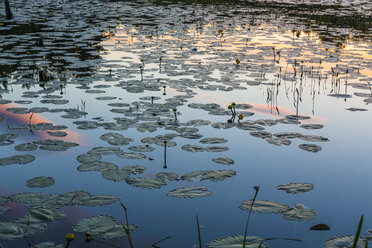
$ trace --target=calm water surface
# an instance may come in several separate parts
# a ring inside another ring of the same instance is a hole
[[[360,215],[365,215],[361,236],[366,236],[372,227],[371,206],[371,162],[372,44],[371,7],[369,2],[311,3],[274,2],[270,4],[259,2],[226,4],[192,3],[88,1],[19,1],[11,3],[15,17],[12,21],[1,20],[0,75],[0,135],[11,133],[20,135],[14,138],[2,136],[0,157],[29,154],[36,158],[31,163],[0,166],[0,195],[8,197],[18,193],[34,192],[61,194],[83,189],[93,195],[108,195],[120,198],[102,206],[82,206],[71,204],[47,209],[58,209],[66,214],[64,219],[49,222],[45,232],[34,232],[35,244],[50,241],[63,245],[66,232],[75,232],[76,238],[71,247],[102,247],[97,243],[84,244],[84,234],[72,229],[82,219],[97,215],[111,215],[119,222],[124,222],[123,211],[118,201],[124,202],[128,209],[130,222],[140,227],[132,234],[136,247],[147,247],[167,236],[171,236],[161,247],[197,247],[196,213],[199,217],[203,244],[224,236],[243,235],[248,211],[239,208],[243,200],[251,200],[254,195],[254,186],[261,186],[256,199],[282,203],[292,209],[295,204],[302,204],[306,209],[297,211],[292,220],[277,214],[252,213],[248,233],[253,236],[299,239],[302,243],[286,240],[264,241],[269,247],[322,247],[331,238],[355,233]],[[82,171],[77,157],[97,147],[119,147],[124,152],[132,152],[138,145],[155,148],[140,159],[131,159],[103,154],[101,161],[112,162],[119,168],[130,165],[140,165],[147,168],[144,172],[119,181],[105,179],[100,173],[109,169],[103,165],[89,171]],[[64,151],[48,151],[54,147],[39,145],[34,151],[17,151],[14,146],[46,139],[58,139],[79,144]],[[0,216],[2,222],[11,222],[28,213],[32,215],[32,206],[10,200],[2,204],[10,209]],[[177,188],[203,186],[212,193],[208,196],[189,199],[167,196],[168,192]],[[314,188],[306,193],[290,194],[276,188],[279,184],[310,183]],[[146,146],[143,138],[175,133],[176,146],[168,147],[165,168],[163,140],[159,138]],[[44,188],[26,187],[26,181],[39,176],[53,177],[55,184]],[[112,145],[99,137],[108,133],[115,133],[132,139],[128,144]],[[65,137],[51,137],[52,128],[38,129],[36,124],[46,122],[64,126]],[[186,180],[180,176],[200,170],[217,171],[211,180],[202,180],[198,177]],[[10,240],[0,228],[0,243],[7,247],[28,247],[23,239]],[[225,151],[188,152],[187,145],[228,147]],[[154,180],[163,183],[159,189],[152,180],[160,172],[175,172],[177,180]],[[209,137],[225,138],[228,143],[204,144],[199,141]],[[330,231],[308,231],[309,227],[322,223],[329,225]],[[213,162],[217,158],[230,158],[234,164],[224,165]],[[127,239],[104,240],[128,248]],[[147,182],[134,186],[130,179],[141,177]],[[238,103],[235,116],[227,107],[233,102]],[[322,124],[320,129],[304,129],[304,125]],[[270,120],[273,125],[268,126],[261,120]]]

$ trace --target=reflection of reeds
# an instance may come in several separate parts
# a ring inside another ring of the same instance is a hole
[[[202,248],[202,243],[201,238],[200,227],[198,215],[196,214],[197,229],[198,233],[198,238],[199,248]]]

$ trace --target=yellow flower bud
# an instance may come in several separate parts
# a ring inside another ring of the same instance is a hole
[[[232,109],[233,106],[232,105],[228,105],[228,109]]]
[[[74,240],[75,237],[74,234],[70,233],[67,233],[65,237],[67,241],[70,241]]]
[[[238,116],[239,120],[242,120],[243,118],[243,114],[239,114]]]

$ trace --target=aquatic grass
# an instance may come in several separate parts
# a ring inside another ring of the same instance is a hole
[[[7,20],[11,20],[13,17],[12,10],[11,12],[9,1],[7,0],[4,1],[5,6],[6,18]]]
[[[252,210],[253,207],[259,191],[260,187],[261,186],[256,186],[254,187],[255,193],[255,194],[251,203],[248,216],[245,228],[244,235],[243,244],[243,248],[245,248],[246,244],[248,229],[249,222]]]
[[[357,248],[357,246],[360,235],[363,223],[364,218],[364,214],[362,214],[357,228],[356,234],[355,234],[352,248]]]

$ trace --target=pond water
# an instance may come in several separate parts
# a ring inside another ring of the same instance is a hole
[[[120,201],[127,207],[132,239],[135,247],[147,247],[167,237],[157,247],[199,247],[196,214],[199,218],[202,247],[242,247],[244,231],[250,210],[247,247],[351,247],[360,217],[365,214],[358,247],[363,247],[371,239],[372,217],[371,179],[372,67],[372,4],[368,1],[272,1],[225,2],[107,1],[77,1],[21,0],[10,2],[14,17],[11,21],[0,18],[0,222],[0,244],[6,247],[64,247],[66,233],[75,233],[75,239],[68,247],[109,247],[101,241],[123,247],[130,247],[125,232],[119,224],[127,222]],[[326,224],[331,230],[308,230],[318,224]],[[85,235],[88,231],[96,241],[85,243]],[[0,13],[6,13],[2,4]]]

